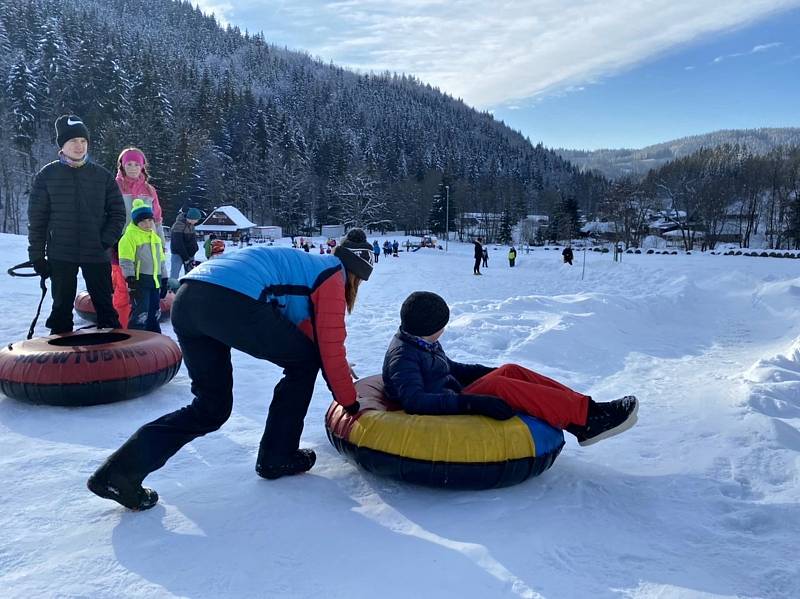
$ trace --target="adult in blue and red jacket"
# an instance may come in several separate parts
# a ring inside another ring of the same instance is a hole
[[[148,474],[164,465],[179,449],[197,437],[220,428],[231,414],[233,381],[230,351],[234,348],[282,367],[285,375],[276,385],[255,468],[260,477],[272,479],[309,470],[317,458],[311,449],[298,449],[304,420],[320,368],[335,400],[352,414],[360,409],[345,352],[345,311],[352,311],[360,283],[369,278],[372,270],[372,248],[361,229],[354,229],[343,239],[332,255],[318,255],[287,248],[256,246],[225,254],[201,264],[183,278],[170,313],[192,384],[193,403],[143,426],[95,472],[88,482],[89,489],[103,497],[112,499],[131,509],[144,510],[156,504],[158,495],[140,484]]]

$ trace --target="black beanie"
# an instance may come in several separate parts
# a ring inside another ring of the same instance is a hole
[[[74,115],[64,115],[55,120],[55,126],[57,138],[57,143],[59,148],[63,147],[65,143],[71,139],[81,137],[86,138],[88,142],[90,138],[88,129],[80,118]]]
[[[341,239],[334,251],[334,255],[338,257],[342,262],[346,271],[351,273],[360,279],[367,281],[369,278],[373,269],[373,263],[374,257],[372,245],[367,242],[366,235],[362,229],[358,228],[354,228],[349,231],[345,237]]]
[[[401,311],[401,329],[410,335],[422,337],[432,335],[447,325],[450,313],[449,308],[444,299],[435,293],[424,291],[416,291],[409,295],[402,304]]]

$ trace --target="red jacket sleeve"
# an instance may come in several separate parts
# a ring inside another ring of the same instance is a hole
[[[310,296],[314,312],[314,337],[319,348],[322,365],[322,373],[334,397],[335,401],[344,406],[349,406],[356,401],[357,394],[350,373],[349,365],[347,361],[345,344],[346,332],[344,319],[346,306],[344,288],[344,282],[341,272],[337,272],[324,281]]]

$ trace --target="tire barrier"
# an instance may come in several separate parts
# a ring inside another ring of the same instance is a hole
[[[330,443],[341,453],[369,472],[410,483],[458,489],[484,489],[510,486],[542,473],[551,467],[564,445],[563,432],[527,415],[518,415],[506,421],[493,420],[487,417],[470,415],[444,416],[409,415],[383,397],[382,377],[375,375],[356,382],[361,410],[351,417],[338,403],[331,403],[326,415],[326,430]]]
[[[75,310],[79,316],[88,322],[96,323],[97,319],[96,312],[90,297],[88,291],[82,291],[77,294],[74,304]],[[171,308],[175,295],[171,290],[166,296],[160,300],[160,321],[165,321],[169,319]]]
[[[0,350],[0,391],[10,397],[31,403],[61,406],[89,406],[115,402],[144,395],[170,381],[180,368],[182,355],[179,348],[169,337],[144,331],[83,329],[67,334],[32,339],[9,344]]]

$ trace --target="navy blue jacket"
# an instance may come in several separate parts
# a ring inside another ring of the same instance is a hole
[[[410,414],[424,414],[437,415],[462,413],[458,398],[464,387],[492,371],[493,368],[477,364],[463,364],[449,360],[438,341],[431,346],[420,343],[418,339],[398,329],[385,355],[382,373],[385,393],[388,399],[400,403],[405,411]]]

